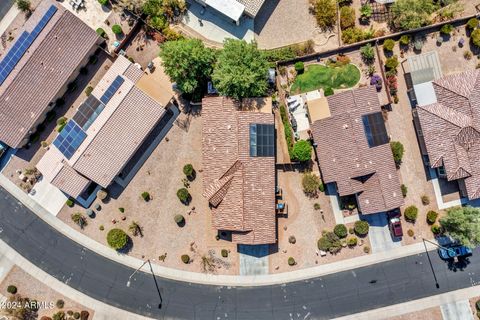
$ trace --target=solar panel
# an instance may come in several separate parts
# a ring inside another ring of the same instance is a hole
[[[70,159],[86,137],[86,134],[74,120],[69,120],[64,128],[59,134],[53,143],[62,154],[68,159]]]
[[[388,143],[388,137],[382,113],[380,112],[370,114],[362,116],[362,120],[364,127],[365,133],[369,146],[369,147],[373,147],[381,145]]]
[[[250,157],[273,157],[275,149],[274,148],[275,141],[274,140],[274,124],[250,124]]]
[[[105,104],[107,104],[113,96],[115,93],[124,82],[124,80],[121,76],[117,76],[115,79],[100,99],[101,102]]]
[[[38,35],[43,29],[58,9],[53,5],[48,9],[38,23],[34,28],[31,33],[24,31],[15,42],[0,63],[0,85],[3,83],[16,66]]]
[[[85,132],[95,120],[105,107],[105,105],[103,104],[92,95],[91,95],[78,107],[77,111],[73,117],[73,120],[80,126]]]

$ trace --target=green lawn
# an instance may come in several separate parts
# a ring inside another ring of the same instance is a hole
[[[352,64],[348,64],[340,67],[327,66],[315,64],[307,67],[304,73],[297,76],[291,88],[291,93],[294,94],[302,93],[322,88],[324,89],[331,86],[332,89],[347,88],[352,87],[358,83],[360,79],[360,72],[358,68]]]

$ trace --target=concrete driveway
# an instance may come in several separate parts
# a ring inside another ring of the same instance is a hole
[[[269,273],[269,262],[268,258],[269,250],[269,245],[238,245],[238,249],[240,261],[240,275],[264,275]]]
[[[451,303],[448,303],[441,305],[441,311],[443,320],[474,320],[470,306],[469,300],[462,300]]]
[[[371,214],[362,216],[361,220],[365,220],[370,224],[369,233],[369,238],[371,245],[372,253],[378,253],[387,251],[401,246],[401,239],[397,238],[393,240],[389,230],[387,218],[386,213],[378,213],[376,214]]]

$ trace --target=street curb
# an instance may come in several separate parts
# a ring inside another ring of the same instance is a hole
[[[206,274],[180,270],[162,266],[152,263],[154,273],[158,276],[173,280],[207,285],[228,286],[261,286],[287,283],[297,281],[301,281],[330,274],[392,260],[415,254],[419,254],[425,251],[423,243],[417,243],[412,245],[404,246],[386,252],[366,255],[350,259],[313,267],[283,273],[252,276]],[[0,185],[8,192],[45,222],[62,234],[80,245],[109,259],[135,269],[142,265],[144,261],[130,256],[120,254],[104,245],[84,235],[66,224],[43,208],[5,176],[0,173]],[[151,272],[145,265],[141,270],[147,273]]]

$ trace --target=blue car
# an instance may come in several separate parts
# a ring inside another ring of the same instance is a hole
[[[454,246],[442,247],[444,248],[439,248],[438,251],[440,258],[444,260],[448,260],[452,259],[456,257],[459,258],[471,255],[473,251],[469,248],[465,246],[457,245],[452,245]]]

